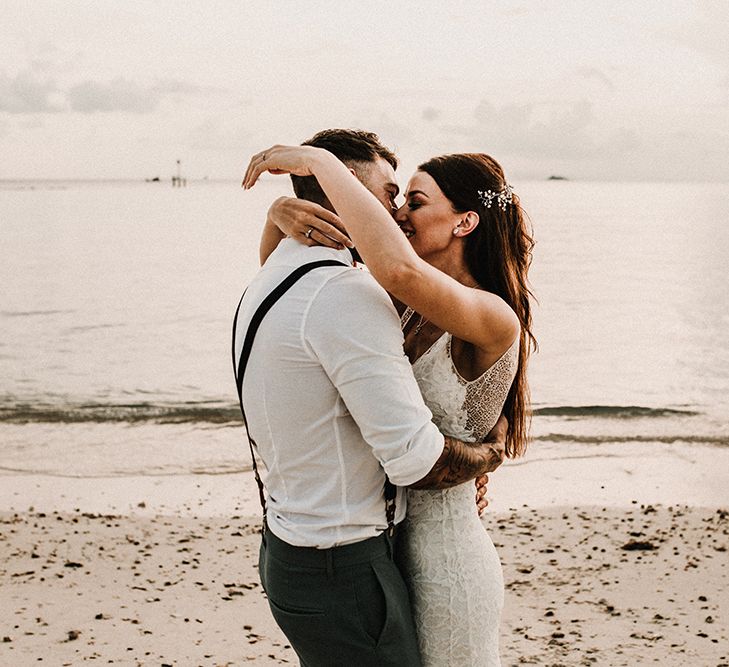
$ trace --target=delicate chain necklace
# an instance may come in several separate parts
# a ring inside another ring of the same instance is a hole
[[[416,313],[412,308],[408,306],[403,313],[401,317],[401,330],[405,328],[414,314]],[[423,327],[428,321],[423,315],[419,315],[419,319],[413,331],[414,335],[418,335]]]
[[[425,319],[423,315],[420,315],[419,321],[418,322],[414,330],[414,335],[416,335],[417,336],[422,328],[428,321],[429,320]]]

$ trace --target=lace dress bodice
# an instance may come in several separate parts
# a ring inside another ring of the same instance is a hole
[[[500,615],[503,604],[503,578],[500,561],[490,538],[479,520],[475,500],[475,488],[472,481],[444,490],[408,490],[408,510],[402,533],[402,564],[411,597],[423,664],[427,667],[494,667],[499,665],[498,640]],[[467,381],[457,372],[451,354],[451,335],[445,333],[412,366],[424,399],[433,414],[433,419],[442,433],[464,441],[479,442],[492,429],[498,419],[517,370],[519,347],[518,338],[494,364],[475,380]],[[403,327],[412,314],[409,308],[402,317]]]
[[[456,369],[451,354],[452,335],[445,333],[413,365],[413,370],[426,403],[433,413],[433,419],[443,433],[465,441],[479,442],[488,434],[497,421],[515,375],[518,362],[518,338],[498,360],[479,377],[470,381],[464,379]]]

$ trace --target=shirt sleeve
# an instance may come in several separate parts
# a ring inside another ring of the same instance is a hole
[[[317,359],[338,391],[359,429],[393,484],[404,487],[419,480],[429,472],[441,454],[445,441],[432,420],[432,414],[425,404],[408,360],[403,351],[403,339],[397,314],[387,294],[368,272],[353,269],[341,272],[325,283],[312,301],[304,320],[303,336],[306,347]]]

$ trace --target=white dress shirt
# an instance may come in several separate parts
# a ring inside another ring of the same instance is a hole
[[[293,545],[323,548],[356,542],[376,535],[386,528],[384,490],[385,472],[396,486],[406,486],[426,476],[441,454],[444,443],[423,400],[404,350],[398,316],[387,294],[367,271],[353,267],[350,251],[306,246],[285,238],[248,287],[238,315],[235,354],[238,360],[250,319],[262,300],[298,266],[323,259],[338,259],[349,266],[317,267],[296,282],[265,316],[256,335],[244,379],[243,398],[249,429],[264,465],[269,528],[279,538]],[[402,489],[398,489],[396,523],[404,519],[406,499]]]

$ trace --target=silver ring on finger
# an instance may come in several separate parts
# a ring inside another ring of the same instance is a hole
[[[313,231],[313,227],[309,227],[307,231],[305,233],[305,237],[308,239],[310,239]]]

